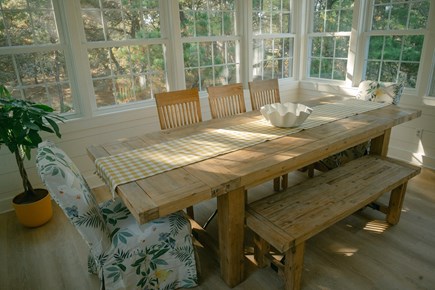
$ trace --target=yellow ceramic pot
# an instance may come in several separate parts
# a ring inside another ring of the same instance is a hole
[[[42,225],[49,221],[52,217],[53,213],[52,208],[52,204],[50,196],[45,189],[35,189],[35,191],[45,191],[46,195],[41,199],[37,201],[30,203],[18,204],[14,201],[13,204],[17,217],[20,223],[27,227],[37,227]]]

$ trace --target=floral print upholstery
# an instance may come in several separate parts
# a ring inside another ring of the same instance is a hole
[[[404,87],[403,83],[385,83],[374,81],[362,81],[359,86],[358,92],[356,96],[356,99],[371,101],[378,102],[384,102],[397,105],[399,103]]]
[[[197,271],[190,224],[184,213],[180,211],[144,224],[140,226],[119,198],[98,204],[88,185],[73,162],[64,152],[49,141],[40,143],[37,154],[37,168],[42,180],[53,198],[80,233],[90,248],[88,263],[89,272],[98,274],[102,284],[102,289],[164,289],[189,288],[197,286]]]
[[[396,105],[398,105],[404,88],[403,83],[385,83],[367,80],[360,83],[356,97],[356,99],[378,102],[384,102]],[[325,171],[338,167],[350,161],[368,154],[370,149],[370,140],[369,142],[363,143],[333,155],[318,162],[317,161],[316,168],[320,170]]]

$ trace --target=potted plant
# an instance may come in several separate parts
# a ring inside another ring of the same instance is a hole
[[[13,203],[18,219],[23,225],[31,227],[39,226],[47,222],[52,216],[51,200],[48,192],[44,189],[34,189],[28,177],[24,164],[24,158],[31,159],[31,150],[38,147],[38,145],[42,140],[40,133],[42,131],[53,133],[60,138],[61,136],[58,125],[55,121],[63,121],[62,117],[57,115],[51,107],[46,105],[20,99],[14,99],[4,85],[0,85],[0,146],[4,144],[15,156],[16,161],[21,177],[24,191],[13,198]]]

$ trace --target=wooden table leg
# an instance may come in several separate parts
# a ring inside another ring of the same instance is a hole
[[[222,278],[229,287],[234,287],[244,280],[244,253],[243,249],[244,245],[245,194],[245,188],[240,188],[225,194],[217,197],[218,219],[219,247],[220,269]]]
[[[376,154],[382,156],[387,156],[389,143],[391,133],[391,129],[389,129],[385,131],[383,135],[377,137],[371,140],[370,149],[370,153],[372,154]]]

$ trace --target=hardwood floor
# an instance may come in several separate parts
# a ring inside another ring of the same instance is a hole
[[[435,289],[435,171],[424,169],[421,174],[409,182],[401,219],[398,225],[390,227],[383,221],[383,215],[371,209],[367,208],[349,217],[307,241],[304,269],[302,279],[302,289]],[[87,247],[83,240],[58,207],[54,205],[54,218],[44,226],[34,229],[25,228],[18,224],[13,211],[0,215],[0,290],[49,289],[99,289],[99,282],[97,277],[87,273]],[[283,282],[271,268],[257,269],[251,260],[249,238],[249,232],[247,238],[246,280],[234,289],[283,289]],[[216,258],[209,249],[198,246],[201,268],[200,286],[194,289],[229,289],[219,276],[219,266]],[[201,224],[215,208],[215,200],[195,206],[195,212]],[[272,184],[265,184],[249,190],[249,201],[254,200],[271,193]],[[307,177],[304,173],[296,172],[289,176],[290,184]],[[216,238],[216,219],[206,229]]]

